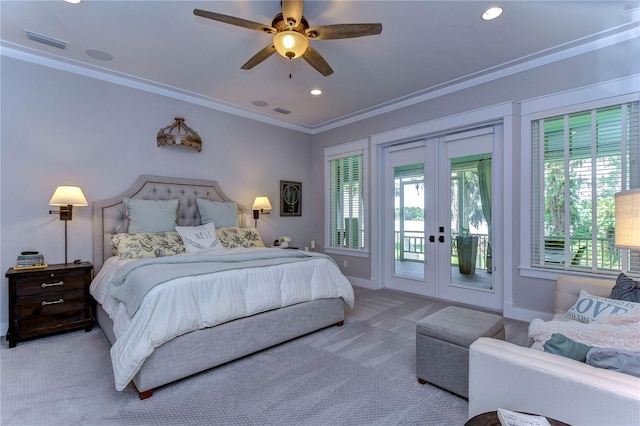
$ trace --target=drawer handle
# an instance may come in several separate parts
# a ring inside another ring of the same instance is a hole
[[[45,301],[41,302],[41,305],[44,306],[56,304],[60,304],[64,303],[64,299],[60,298],[62,299],[60,299],[56,301],[49,301],[51,302]]]
[[[41,287],[44,288],[55,286],[62,286],[64,285],[64,281],[60,281],[56,283],[43,283],[42,282]]]

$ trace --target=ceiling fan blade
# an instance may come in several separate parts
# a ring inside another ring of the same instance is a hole
[[[328,25],[309,28],[305,33],[310,39],[319,40],[341,39],[367,36],[380,34],[382,31],[382,24],[378,23],[363,23],[361,24],[342,24]]]
[[[300,0],[298,1],[286,0],[282,0],[282,10],[284,21],[288,23],[290,20],[294,20],[293,26],[298,25],[301,21],[303,14],[303,7],[304,1]]]
[[[277,31],[270,26],[239,18],[217,13],[198,9],[193,10],[194,15],[229,24],[249,29],[270,33],[274,33]]]
[[[276,52],[276,50],[273,44],[271,44],[260,51],[250,59],[243,65],[242,65],[241,69],[247,70],[251,69],[257,65],[262,62]]]
[[[324,76],[330,76],[334,71],[316,49],[309,45],[307,51],[301,56],[305,61]]]

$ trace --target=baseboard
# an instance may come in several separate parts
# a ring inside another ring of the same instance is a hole
[[[373,284],[371,280],[348,276],[346,276],[346,277],[353,286],[361,287],[374,290],[376,289]]]

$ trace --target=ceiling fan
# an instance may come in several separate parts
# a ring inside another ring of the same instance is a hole
[[[198,9],[194,9],[193,13],[198,16],[274,35],[272,43],[263,49],[246,62],[240,69],[250,70],[276,52],[282,56],[291,60],[301,57],[315,69],[323,75],[328,76],[332,74],[333,70],[315,48],[309,44],[309,40],[323,40],[353,38],[380,34],[382,30],[382,23],[360,23],[327,25],[310,28],[306,19],[303,15],[303,9],[304,1],[291,1],[281,0],[282,13],[277,14],[273,19],[271,26],[239,18]]]

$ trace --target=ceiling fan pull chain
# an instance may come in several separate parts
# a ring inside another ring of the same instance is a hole
[[[291,58],[289,59],[290,63],[290,69],[289,78],[291,79],[292,77],[294,64],[293,63],[293,59]]]

